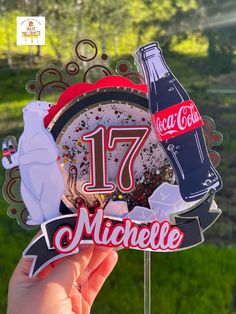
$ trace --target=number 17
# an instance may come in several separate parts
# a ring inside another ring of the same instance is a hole
[[[118,179],[117,182],[118,188],[123,192],[129,193],[134,187],[135,183],[134,179],[133,166],[135,160],[141,148],[145,142],[150,132],[150,127],[146,126],[112,126],[107,129],[102,125],[94,129],[94,130],[87,133],[82,136],[82,141],[90,143],[90,181],[85,183],[82,188],[87,193],[110,193],[114,191],[116,187],[114,183],[108,181],[107,174],[107,164],[106,151],[114,151],[118,142],[126,142],[130,143],[124,156],[120,163],[117,174]]]

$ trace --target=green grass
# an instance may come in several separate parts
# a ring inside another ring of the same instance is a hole
[[[172,253],[152,253],[152,313],[156,313],[171,314],[175,313],[194,314],[217,314],[236,313],[234,306],[234,297],[236,286],[236,274],[235,270],[236,262],[236,251],[235,247],[227,248],[217,248],[216,246],[205,245],[188,251]],[[118,265],[105,285],[94,306],[93,313],[143,313],[143,252],[130,251],[120,251]]]
[[[0,211],[0,284],[0,313],[2,314],[6,312],[6,304],[7,290],[9,279],[20,257],[23,250],[27,245],[27,244],[32,238],[35,232],[26,231],[19,227],[15,221],[6,215],[7,205],[5,201],[1,197],[0,206],[1,210]]]
[[[218,129],[224,133],[225,142],[218,148],[221,154],[222,162],[219,169],[223,178],[225,187],[217,196],[217,201],[223,212],[222,218],[206,233],[207,244],[188,251],[176,253],[160,253],[152,254],[152,313],[172,314],[176,313],[187,314],[236,314],[236,246],[234,245],[236,236],[236,219],[235,210],[236,198],[235,155],[236,151],[235,132],[235,101],[233,95],[219,95],[207,94],[206,89],[224,85],[229,79],[226,74],[217,80],[204,72],[206,61],[203,59],[189,58],[173,55],[168,57],[168,62],[176,75],[190,91],[193,98],[200,108],[202,114],[214,117]],[[135,313],[143,313],[143,252],[123,250],[119,252],[119,262],[96,301],[92,313],[96,314]],[[27,93],[24,88],[27,81],[34,78],[38,69],[22,69],[10,70],[6,68],[0,70],[0,118],[1,140],[7,135],[11,134],[19,136],[22,128],[21,108],[34,97]],[[1,197],[0,205],[0,313],[5,313],[8,281],[21,253],[35,233],[23,230],[11,219],[6,215],[7,204]],[[4,179],[4,170],[0,166],[0,181],[2,186]]]

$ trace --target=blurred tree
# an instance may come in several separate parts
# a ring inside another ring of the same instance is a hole
[[[138,44],[141,44],[146,35],[151,36],[154,40],[158,40],[165,49],[169,49],[171,38],[175,35],[181,36],[183,37],[188,29],[183,30],[185,26],[181,24],[183,24],[185,18],[191,16],[196,8],[197,4],[195,0],[161,0],[157,1],[147,0],[141,0],[137,1],[130,2],[130,10],[134,26],[137,31],[138,35]]]
[[[74,26],[77,20],[78,2],[77,0],[55,0],[51,2],[44,0],[39,1],[37,0],[19,0],[17,3],[23,7],[26,15],[39,16],[45,16],[46,19],[47,37],[52,48],[53,48],[56,58],[60,61],[65,51],[70,48],[69,43],[74,42]],[[36,55],[41,58],[41,46],[37,46],[37,51]],[[61,39],[66,36],[67,40],[63,40]],[[57,36],[54,35],[56,32]]]
[[[21,0],[17,1],[11,0],[0,0],[0,9],[2,13],[8,14],[12,12],[17,10],[20,12],[24,12],[24,14],[30,13],[29,15],[39,16],[42,15],[42,9],[41,11],[40,1],[32,0]],[[8,48],[9,46],[8,53],[8,57],[11,52],[11,37],[8,30],[7,34],[8,40]],[[41,46],[37,46],[37,56],[41,58]],[[31,58],[31,54],[29,57]],[[8,59],[9,61],[9,56]]]
[[[145,0],[141,1],[132,1],[129,6],[131,18],[138,35],[138,44],[141,44],[148,37],[161,42],[161,46],[166,50],[171,50],[172,38],[175,38],[175,42],[179,42],[188,38],[191,33],[198,34],[202,33],[208,40],[208,63],[211,71],[220,72],[227,72],[232,70],[234,53],[236,46],[236,34],[235,30],[236,18],[236,2],[231,0],[226,0],[223,2],[219,0],[161,0],[157,1]]]
[[[3,41],[3,37],[5,37],[7,45],[7,62],[9,67],[11,68],[12,64],[12,55],[11,51],[12,43],[11,37],[9,24],[3,23],[3,30],[2,39]],[[8,11],[14,9],[15,3],[14,5],[14,1],[0,0],[0,13],[2,18],[4,19]]]
[[[71,54],[71,45],[77,37],[76,27],[78,27],[79,5],[80,0],[56,0],[52,2],[45,0],[37,1],[39,0],[0,0],[0,10],[3,23],[2,27],[6,27],[5,24],[11,14],[16,18],[16,16],[45,16],[46,20],[46,33],[47,47],[51,47],[57,59],[60,61],[63,57],[68,58]],[[7,29],[11,31],[15,31],[15,21],[11,21],[4,33],[7,37],[8,55],[9,63],[12,47],[15,47],[15,41],[11,40],[13,36],[7,34]],[[35,55],[40,58],[44,49],[42,46],[36,46],[36,51]],[[28,58],[32,59],[32,52],[35,48],[29,48]]]
[[[220,0],[198,0],[199,5],[199,9],[196,15],[200,16],[200,21],[199,26],[201,30],[207,37],[209,42],[208,51],[209,64],[211,71],[216,72],[229,72],[233,67],[233,60],[234,52],[236,48],[236,34],[235,30],[236,18],[236,2],[231,0],[224,0],[224,3]]]
[[[98,29],[101,48],[103,52],[107,49],[107,41],[112,41],[116,56],[119,52],[118,49],[119,33],[121,33],[126,26],[130,16],[128,10],[130,3],[126,0],[113,1],[115,0],[80,0],[81,8],[81,17],[84,21],[84,28],[88,29],[92,26]]]
[[[191,51],[191,42],[195,44],[195,52],[204,41],[204,50],[208,49],[209,65],[217,71],[227,71],[232,68],[234,53],[236,46],[236,34],[234,27],[236,20],[236,2],[231,0],[222,1],[218,0],[132,0],[55,0],[51,2],[47,0],[0,0],[0,35],[3,39],[3,44],[0,48],[7,56],[8,62],[11,66],[12,58],[12,52],[27,52],[30,60],[31,50],[40,58],[42,53],[49,54],[60,61],[66,60],[72,56],[71,45],[80,38],[88,36],[97,40],[102,51],[109,50],[110,54],[118,55],[123,53],[128,54],[137,46],[152,40],[158,40],[164,50],[172,50],[173,44],[178,45],[180,53],[184,47],[178,44],[184,41],[189,47],[188,51]],[[29,48],[22,46],[20,48],[15,45],[15,25],[14,18],[18,15],[42,15],[46,17],[46,45]]]

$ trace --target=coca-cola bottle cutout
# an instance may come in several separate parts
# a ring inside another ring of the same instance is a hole
[[[12,159],[11,155],[13,155],[17,150],[17,141],[15,137],[13,136],[9,136],[5,138],[2,144],[2,153],[4,158],[5,156],[8,160],[11,165],[12,163]]]
[[[2,153],[3,157],[6,157],[11,165],[12,162],[11,157],[11,154],[8,147],[6,142],[4,141],[2,144]]]
[[[162,52],[156,41],[141,47],[137,51],[138,62],[141,66],[144,73],[148,89],[149,109],[151,113],[153,126],[157,136],[161,143],[176,173],[181,195],[185,201],[193,201],[202,198],[208,191],[213,190],[217,191],[222,188],[222,181],[218,173],[210,161],[203,134],[201,117],[196,107],[183,87],[172,73],[164,60]]]
[[[9,136],[8,139],[8,147],[10,154],[12,154],[16,153],[17,142],[15,137],[13,136]]]

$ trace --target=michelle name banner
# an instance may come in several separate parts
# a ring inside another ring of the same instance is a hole
[[[160,251],[176,251],[189,248],[198,244],[204,241],[203,232],[218,218],[221,213],[220,209],[213,205],[214,194],[210,193],[194,207],[182,213],[172,215],[171,219],[172,223],[168,221],[159,222],[155,220],[150,223],[134,222],[127,218],[123,219],[118,217],[106,217],[103,210],[98,208],[92,216],[86,207],[80,207],[78,214],[65,215],[48,221],[41,225],[42,234],[31,243],[23,253],[24,257],[32,257],[34,261],[31,268],[30,277],[35,276],[50,263],[64,256],[78,252],[80,244],[87,244],[92,243],[103,246],[128,248],[141,250]]]

